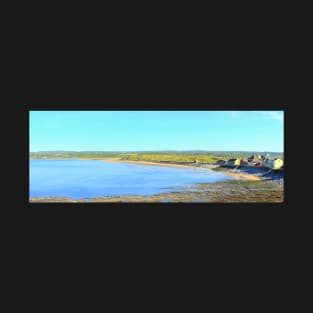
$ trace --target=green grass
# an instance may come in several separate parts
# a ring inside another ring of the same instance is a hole
[[[221,158],[208,155],[198,154],[143,154],[133,153],[131,154],[122,154],[120,157],[125,160],[142,161],[160,161],[181,162],[193,162],[197,161],[203,163],[214,163],[219,160],[221,159]]]

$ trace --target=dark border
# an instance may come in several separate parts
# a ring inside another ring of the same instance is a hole
[[[221,111],[239,110],[254,111],[252,110],[267,111],[280,110],[284,111],[284,155],[285,163],[288,167],[288,161],[286,157],[287,149],[287,105],[272,103],[265,105],[263,101],[256,101],[249,105],[245,105],[244,101],[239,104],[234,101],[227,103],[219,101],[210,102],[202,100],[192,101],[187,99],[177,100],[164,100],[162,101],[137,99],[125,101],[120,100],[100,101],[90,101],[72,100],[68,101],[62,100],[54,100],[32,101],[23,104],[23,118],[26,123],[26,139],[24,152],[26,156],[25,173],[23,176],[26,180],[25,187],[26,193],[24,192],[22,198],[22,202],[29,208],[69,207],[78,208],[92,207],[113,208],[148,208],[152,209],[157,208],[202,208],[220,207],[227,208],[248,208],[253,207],[258,208],[264,206],[272,206],[276,208],[284,208],[288,199],[287,192],[286,175],[288,175],[285,166],[284,173],[284,202],[280,203],[179,203],[29,203],[29,196],[29,111],[34,110],[71,110],[75,111],[80,110],[148,110],[188,110],[193,111],[198,110]]]

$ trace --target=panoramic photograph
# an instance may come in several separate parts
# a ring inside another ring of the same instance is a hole
[[[56,202],[67,203],[190,203],[275,203],[284,201],[284,111],[197,111],[143,111],[121,111],[31,110],[29,114],[29,202],[34,203]]]

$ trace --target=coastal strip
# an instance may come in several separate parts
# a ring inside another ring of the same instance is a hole
[[[196,167],[192,165],[188,165],[171,163],[165,163],[150,161],[139,161],[125,160],[117,158],[109,158],[107,159],[101,159],[102,161],[113,162],[122,163],[137,164],[144,165],[159,166],[172,167],[187,168],[191,169],[189,168],[204,169],[201,167]]]
[[[211,170],[210,168],[198,166],[190,165],[173,164],[169,163],[162,163],[150,161],[138,161],[124,160],[117,158],[108,158],[106,159],[101,159],[102,161],[123,163],[136,164],[146,165],[157,166],[174,167],[187,168],[202,169]],[[241,173],[237,173],[231,172],[225,168],[224,169],[220,171],[230,176],[241,178],[241,179],[255,181],[262,180],[259,176],[251,174]]]

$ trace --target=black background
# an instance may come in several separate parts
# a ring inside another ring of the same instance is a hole
[[[83,290],[94,287],[93,278],[99,277],[100,288],[96,292],[102,299],[124,286],[127,294],[137,283],[150,294],[150,285],[160,286],[150,304],[158,303],[166,291],[171,297],[177,283],[189,290],[200,286],[199,299],[230,291],[218,304],[231,303],[247,306],[250,298],[258,306],[268,299],[278,300],[277,306],[290,301],[278,296],[278,291],[289,288],[294,266],[290,259],[301,256],[300,244],[308,235],[309,229],[302,226],[305,219],[303,210],[307,205],[302,199],[303,181],[296,175],[302,173],[295,165],[299,162],[296,143],[309,142],[311,137],[298,134],[302,126],[309,135],[310,127],[302,120],[311,114],[305,110],[307,100],[300,102],[309,81],[301,83],[300,90],[295,92],[296,82],[303,78],[299,70],[307,66],[301,61],[305,50],[299,41],[302,32],[296,30],[294,17],[297,13],[293,5],[289,14],[286,4],[277,8],[260,4],[246,12],[247,7],[239,8],[237,2],[232,7],[224,4],[217,17],[214,8],[205,9],[187,4],[187,14],[181,11],[181,4],[173,9],[166,7],[152,19],[156,7],[142,14],[138,7],[139,19],[122,5],[110,21],[111,10],[88,11],[84,3],[82,15],[77,12],[78,3],[68,9],[50,6],[37,15],[37,7],[32,10],[35,17],[19,6],[14,9],[14,15],[25,19],[21,24],[10,20],[5,26],[5,31],[16,29],[8,44],[3,45],[10,55],[2,59],[9,68],[2,88],[8,96],[2,107],[3,142],[2,151],[9,151],[2,170],[8,174],[4,184],[3,206],[10,215],[2,221],[7,226],[2,240],[9,248],[5,256],[15,268],[10,273],[10,283],[28,291],[32,282],[44,293],[53,297],[47,304],[55,303],[59,291],[68,297],[69,286],[74,283]],[[285,186],[285,202],[281,204],[155,204],[151,205],[53,204],[28,204],[28,128],[26,116],[28,106],[40,108],[87,109],[90,105],[99,109],[263,109],[284,109],[286,113]],[[236,290],[242,293],[233,301],[228,297]],[[46,293],[45,285],[57,286],[51,293]],[[188,302],[188,295],[176,303]],[[133,300],[140,304],[142,296]],[[39,300],[37,291],[33,304]],[[307,28],[304,18],[300,24]],[[301,51],[297,56],[292,49]],[[114,305],[124,301],[121,297]],[[110,273],[115,277],[109,281]]]
[[[211,307],[215,299],[219,307],[263,307],[302,306],[294,291],[301,288],[301,301],[305,296],[300,279],[307,276],[306,266],[311,228],[306,212],[310,202],[305,200],[308,169],[300,162],[310,162],[310,155],[306,150],[311,141],[310,100],[306,97],[311,75],[306,59],[311,37],[306,35],[311,17],[305,15],[311,11],[303,6],[259,3],[219,3],[179,3],[171,7],[169,3],[123,3],[101,2],[99,7],[77,2],[67,7],[65,3],[24,3],[8,8],[5,3],[2,43],[2,95],[8,95],[1,104],[2,147],[2,212],[9,214],[2,218],[2,256],[4,273],[10,278],[4,281],[4,299],[13,294],[10,308],[21,303],[33,306],[58,306],[59,299],[72,301],[67,306],[77,305],[90,307],[94,304],[106,307],[112,297],[118,295],[113,307],[123,304],[131,307],[164,306],[162,299],[167,300],[166,307],[191,306]],[[129,205],[110,206],[82,204],[68,205],[64,204],[32,205],[28,203],[28,128],[26,116],[27,105],[51,108],[83,108],[91,103],[98,108],[146,108],[257,109],[284,109],[286,113],[285,186],[285,202],[281,204],[245,204]],[[102,302],[89,301],[88,291],[92,292],[92,299]],[[136,296],[126,297],[133,290]]]
[[[9,184],[10,202],[17,210],[16,221],[27,237],[37,240],[42,233],[49,242],[65,234],[67,243],[104,238],[107,245],[116,241],[123,247],[131,247],[134,242],[146,240],[153,245],[162,240],[163,244],[168,240],[173,248],[188,243],[189,247],[212,239],[234,247],[252,238],[258,243],[273,241],[278,249],[284,248],[292,203],[297,203],[292,191],[295,185],[292,176],[291,146],[292,138],[290,120],[297,115],[298,103],[292,104],[292,90],[289,80],[292,71],[286,64],[285,51],[272,44],[268,45],[254,42],[238,50],[238,42],[233,41],[228,45],[219,45],[204,37],[201,42],[206,42],[209,46],[192,41],[176,46],[169,42],[161,47],[150,42],[138,48],[134,42],[128,41],[125,46],[93,45],[88,41],[74,46],[66,43],[57,46],[40,41],[35,49],[27,50],[17,62],[18,71],[14,73],[10,102],[13,122],[11,126],[9,148],[14,154],[10,159],[15,168]],[[27,113],[29,108],[52,109],[201,109],[235,109],[267,109],[286,110],[286,147],[285,203],[271,204],[97,204],[28,204],[28,136]]]

